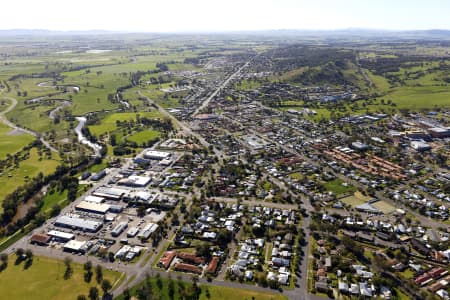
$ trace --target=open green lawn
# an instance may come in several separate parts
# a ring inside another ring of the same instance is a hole
[[[250,290],[216,286],[212,285],[201,285],[201,293],[199,299],[204,300],[214,299],[215,300],[233,300],[237,299],[242,300],[249,300],[253,299],[262,300],[283,300],[288,298],[286,296],[279,294],[275,294],[269,290],[266,292],[258,292]],[[162,286],[160,290],[156,283],[157,281],[155,277],[149,278],[153,288],[153,293],[156,299],[165,300],[169,300],[168,286],[169,280],[166,278],[161,278]],[[174,295],[173,299],[180,299],[179,294],[179,282],[174,279]],[[187,290],[192,286],[192,282],[181,282]],[[132,295],[135,293],[136,287],[130,289]],[[123,296],[121,295],[115,299],[118,300],[124,300]],[[207,295],[209,292],[209,298]]]
[[[283,295],[277,294],[272,294],[270,291],[262,293],[249,290],[241,289],[237,289],[215,286],[202,286],[202,293],[200,296],[200,300],[204,300],[208,299],[205,292],[207,287],[211,296],[209,299],[228,300],[232,300],[236,299],[247,300],[255,299],[262,300],[276,300],[287,299],[287,297]]]
[[[332,192],[337,196],[347,193],[353,192],[357,190],[356,189],[354,186],[350,185],[344,186],[344,181],[338,178],[331,181],[325,183],[324,186],[327,190]]]
[[[0,122],[0,159],[4,159],[8,153],[12,155],[23,148],[25,146],[31,143],[34,139],[34,137],[28,134],[22,132],[16,131],[12,131],[12,129]]]
[[[23,127],[28,128],[34,131],[41,132],[45,132],[51,130],[53,126],[53,122],[48,116],[48,112],[58,106],[58,104],[53,105],[49,106],[43,105],[26,105],[22,103],[24,102],[19,102],[15,109],[7,114],[8,119],[12,122],[18,124]],[[60,130],[64,122],[54,129],[56,130]]]
[[[3,201],[4,197],[8,194],[14,191],[17,187],[21,186],[26,183],[27,178],[32,178],[36,176],[40,171],[45,175],[52,173],[60,163],[58,155],[53,153],[53,159],[45,159],[39,160],[39,156],[36,148],[32,148],[30,151],[30,155],[29,158],[19,163],[19,167],[17,169],[13,169],[4,171],[0,178],[0,202]]]
[[[152,118],[159,118],[163,116],[157,111],[152,111],[150,112],[128,113],[114,113],[107,115],[102,121],[101,119],[101,124],[89,126],[90,132],[98,136],[105,133],[113,131],[117,129],[116,121],[123,121],[136,120],[136,115],[138,114],[143,117]]]
[[[44,212],[52,208],[53,205],[58,204],[62,205],[67,198],[67,194],[68,192],[69,191],[66,190],[62,191],[50,191],[44,196],[43,201],[43,205],[40,210]]]
[[[390,93],[385,97],[388,99],[392,99],[393,102],[397,104],[397,108],[405,108],[414,110],[427,109],[434,109],[435,106],[442,107],[450,107],[450,91],[449,87],[443,86],[426,86],[422,87],[404,87],[396,88]]]
[[[381,92],[387,92],[390,88],[391,87],[388,81],[385,77],[378,75],[373,74],[373,73],[366,69],[364,71],[372,82],[372,85],[373,83],[375,89]]]
[[[34,257],[32,265],[28,269],[24,269],[24,262],[18,265],[14,265],[16,257],[13,254],[9,259],[8,266],[4,271],[0,273],[0,294],[2,299],[19,300],[25,299],[30,300],[74,300],[78,295],[83,294],[87,296],[90,286],[96,286],[101,292],[101,287],[95,283],[95,273],[90,283],[84,281],[84,273],[83,266],[78,264],[72,263],[73,271],[72,277],[66,280],[63,277],[65,270],[64,262],[44,257]],[[119,280],[121,273],[103,269],[104,278],[108,279],[113,284]]]
[[[128,139],[127,140],[141,144],[142,142],[146,142],[155,140],[161,136],[160,132],[148,129],[145,129],[145,130],[138,132],[126,137]]]

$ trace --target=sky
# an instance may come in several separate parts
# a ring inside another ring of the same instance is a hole
[[[13,0],[4,2],[1,6],[0,29],[31,29],[68,30],[103,30],[145,32],[203,32],[284,29],[317,29],[321,30],[355,28],[402,30],[425,29],[450,29],[450,0],[224,0],[220,1],[214,0],[80,0],[73,1],[61,0]]]

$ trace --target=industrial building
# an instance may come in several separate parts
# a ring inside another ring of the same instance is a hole
[[[155,201],[157,197],[157,194],[152,193],[148,191],[136,191],[131,194],[131,202],[142,203],[148,205]]]
[[[118,183],[119,185],[123,185],[133,187],[144,187],[148,185],[151,181],[151,177],[137,176],[132,175],[125,179],[120,180]]]
[[[155,232],[158,227],[159,227],[157,224],[153,223],[148,223],[142,230],[139,234],[138,237],[141,239],[145,240],[149,238],[153,232]]]
[[[139,230],[139,228],[137,227],[131,227],[127,232],[127,237],[131,238],[136,236],[138,234]]]
[[[128,223],[126,222],[121,222],[112,229],[111,234],[113,237],[117,237],[118,236],[128,227]]]
[[[98,181],[104,177],[106,176],[106,171],[104,170],[101,171],[95,174],[90,177],[90,180],[94,181]]]
[[[97,203],[103,203],[105,200],[106,199],[102,197],[92,196],[94,195],[89,195],[85,197],[84,200],[88,202]]]
[[[109,210],[109,212],[114,213],[121,213],[123,210],[123,206],[121,205],[117,205],[111,204]]]
[[[82,201],[77,205],[75,207],[76,210],[81,211],[92,213],[101,214],[105,214],[109,211],[110,207],[110,205],[109,204],[101,203],[97,203],[85,201]]]
[[[151,150],[149,150],[144,153],[144,158],[154,160],[159,160],[168,159],[171,155],[171,153],[167,152],[157,151]]]
[[[114,187],[102,186],[95,190],[93,193],[94,196],[101,197],[112,200],[116,200],[117,201],[126,196],[129,192],[128,190]]]
[[[55,226],[63,227],[68,228],[80,230],[90,232],[96,232],[101,228],[103,224],[101,222],[90,220],[79,218],[80,217],[70,216],[65,215],[57,218],[55,222]]]
[[[52,230],[48,232],[48,235],[53,238],[53,240],[61,242],[66,242],[75,238],[74,234],[64,232],[60,231]]]
[[[71,252],[82,253],[86,252],[87,248],[86,247],[87,242],[85,241],[70,240],[63,246],[63,250],[67,252]]]

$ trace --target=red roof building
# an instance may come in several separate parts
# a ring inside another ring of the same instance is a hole
[[[174,270],[177,271],[188,272],[198,274],[200,275],[202,273],[202,269],[199,267],[193,265],[182,263],[176,263],[174,267]]]
[[[219,257],[216,257],[216,256],[212,258],[208,265],[206,269],[206,273],[213,274],[215,274],[217,271],[218,266],[220,261]]]
[[[175,252],[177,251],[166,251],[161,258],[159,262],[159,265],[164,268],[167,269],[168,269],[171,263],[175,257],[177,253]]]

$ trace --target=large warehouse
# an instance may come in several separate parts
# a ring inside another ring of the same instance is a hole
[[[171,153],[167,152],[158,151],[150,150],[149,150],[144,153],[144,158],[148,159],[157,160],[161,160],[169,158],[171,155]]]
[[[103,224],[101,222],[90,220],[84,219],[77,217],[73,217],[65,215],[57,218],[55,222],[55,226],[65,227],[68,228],[76,229],[89,232],[96,232],[101,228]]]
[[[92,213],[101,214],[106,214],[110,208],[110,205],[108,204],[101,203],[97,203],[85,201],[81,201],[78,205],[76,205],[75,209],[81,211]]]
[[[132,187],[144,187],[148,185],[151,181],[151,177],[139,176],[132,175],[125,179],[120,180],[118,183],[118,184]]]
[[[104,186],[100,187],[94,191],[93,195],[95,196],[104,198],[112,200],[120,200],[121,198],[126,196],[129,192],[128,190],[114,187]]]

